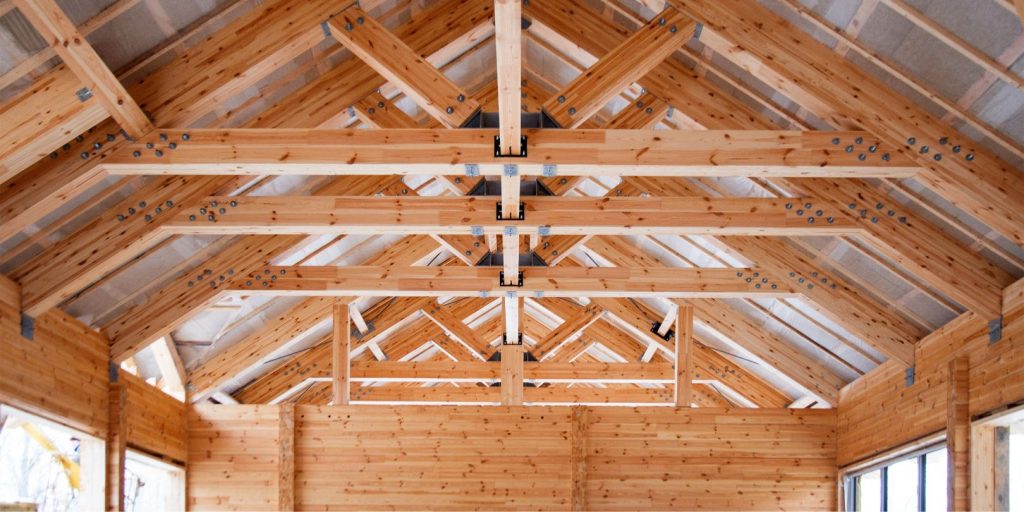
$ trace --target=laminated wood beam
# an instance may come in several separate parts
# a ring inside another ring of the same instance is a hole
[[[499,140],[502,155],[520,155],[522,147],[521,141],[522,65],[522,50],[521,27],[522,7],[521,0],[495,0],[495,37],[499,125]]]
[[[556,363],[551,362],[525,362],[522,368],[522,378],[531,381],[565,384],[609,383],[624,384],[674,384],[671,365],[667,363],[607,363],[585,362]],[[474,361],[445,361],[423,362],[395,361],[357,361],[352,363],[352,382],[434,382],[461,383],[499,380],[503,374],[502,365],[494,362]]]
[[[789,296],[798,293],[795,287],[768,272],[757,269],[728,268],[532,268],[525,270],[522,287],[509,287],[499,283],[499,269],[483,267],[386,267],[374,266],[328,267],[303,266],[283,267],[271,266],[249,274],[236,277],[226,288],[232,291],[252,294],[306,296],[463,296],[500,295],[507,292],[523,295],[609,297],[632,297],[717,298]],[[744,280],[755,273],[765,279],[764,283]]]
[[[125,131],[130,137],[139,137],[153,129],[152,124],[124,87],[82,35],[55,0],[15,0],[15,5],[50,45],[67,65]]]
[[[24,311],[33,316],[37,316],[65,300],[142,252],[170,236],[170,233],[156,228],[197,199],[213,193],[226,193],[233,180],[211,177],[197,179],[186,177],[169,177],[152,182],[68,237],[63,239],[14,271],[11,275],[22,284],[24,295]]]
[[[502,234],[507,276],[514,276],[519,253],[519,235],[538,235],[541,228],[549,235],[654,234],[687,234],[799,236],[859,234],[858,224],[845,207],[815,198],[610,197],[602,198],[568,197],[522,197],[524,217],[512,219],[497,219],[495,197],[344,197],[315,195],[307,196],[209,197],[183,210],[161,228],[175,234],[365,234],[390,233],[476,236]]]
[[[634,175],[804,177],[912,177],[917,171],[916,165],[867,134],[856,132],[812,132],[763,130],[713,131],[617,130],[559,130],[531,129],[524,132],[528,137],[528,157],[515,159],[519,176],[540,176],[554,172],[561,176]],[[102,168],[113,174],[254,174],[258,175],[387,174],[502,175],[508,159],[494,156],[493,141],[497,131],[486,129],[443,130],[431,129],[398,130],[206,129],[198,130],[161,130],[169,141],[176,141],[174,149],[156,135],[144,137],[106,159]],[[863,153],[842,150],[836,141],[859,138],[867,144]],[[874,154],[866,148],[876,146]]]
[[[249,123],[252,127],[275,128],[299,128],[318,127],[332,120],[336,115],[386,84],[387,80],[359,59],[350,59],[329,70],[286,98],[272,105]],[[451,59],[451,50],[472,46],[492,32],[491,21],[494,5],[493,0],[444,0],[412,16],[409,20],[395,28],[394,34],[423,58],[437,67]]]
[[[503,300],[503,312],[505,328],[504,338],[500,347],[500,375],[501,401],[502,405],[511,406],[523,405],[524,396],[524,346],[520,337],[524,331],[523,326],[525,315],[523,305],[524,299],[520,297],[506,296]]]
[[[479,110],[479,105],[430,63],[420,56],[399,38],[357,6],[352,6],[327,20],[326,26],[337,40],[379,74],[398,87],[433,117],[449,128],[456,128],[462,125]]]
[[[802,353],[787,342],[746,317],[743,313],[725,301],[714,299],[689,301],[695,306],[695,318],[751,352],[802,386],[834,405],[838,402],[839,391],[846,383],[820,362]],[[655,318],[648,315],[635,304],[603,299],[596,299],[606,310],[633,325],[648,338],[649,343],[664,343],[648,331]],[[643,255],[638,248],[627,243],[619,244],[617,250],[612,250],[612,246],[606,243],[604,237],[597,237],[589,247],[618,265],[634,264]],[[665,265],[661,262],[647,258],[642,260],[648,265]]]
[[[694,353],[693,342],[693,306],[687,303],[680,303],[676,322],[677,328],[675,336],[675,407],[690,407],[693,402],[693,380],[695,368],[693,357]]]
[[[360,121],[373,128],[380,129],[414,128],[418,126],[415,120],[378,92],[375,92],[355,103],[352,107]]]
[[[476,360],[486,358],[486,354],[482,351],[490,345],[490,341],[481,337],[477,331],[471,328],[460,319],[453,314],[450,309],[434,302],[431,302],[430,306],[423,308],[424,315],[429,318],[448,333],[456,338],[468,347],[471,347],[477,354],[471,359]]]
[[[104,120],[108,115],[95,97],[80,99],[76,94],[83,85],[64,63],[44,74],[29,87],[0,106],[0,123],[4,128],[0,136],[0,183],[6,188],[10,186],[9,180],[56,150],[60,156],[62,145]],[[81,162],[80,154],[92,150],[74,148],[73,158]],[[4,189],[3,205],[9,197]],[[2,215],[8,215],[5,207]]]
[[[524,388],[524,403],[569,404],[656,404],[669,405],[671,398],[671,389],[657,388],[622,387],[590,388],[575,386],[569,388],[557,387]],[[369,402],[412,403],[480,403],[501,404],[500,388],[474,386],[452,387],[406,387],[382,386],[380,387],[362,387],[354,389],[352,395],[352,403]]]
[[[331,368],[332,378],[332,404],[337,405],[347,405],[349,400],[350,380],[350,323],[349,306],[346,301],[339,300],[333,304],[332,349],[332,364]]]
[[[859,121],[862,126],[890,144],[901,148],[900,152],[913,159],[924,169],[917,178],[935,192],[1019,245],[1024,246],[1024,180],[1012,166],[973,141],[962,136],[952,127],[900,95],[851,61],[836,59],[830,49],[766,8],[745,1],[669,0],[672,4],[733,44],[742,47],[757,57],[763,65],[805,86],[809,92]]]
[[[670,109],[670,105],[666,102],[649,92],[645,92],[631,104],[622,108],[608,124],[605,128],[612,129],[652,129],[665,118]]]
[[[575,315],[566,319],[546,336],[537,343],[531,350],[537,358],[542,360],[558,348],[573,335],[584,330],[601,318],[604,310],[595,304],[591,304]]]
[[[624,89],[641,78],[682,46],[694,35],[695,23],[674,9],[670,8],[663,11],[646,24],[544,103],[543,108],[561,127],[576,128],[593,115]]]

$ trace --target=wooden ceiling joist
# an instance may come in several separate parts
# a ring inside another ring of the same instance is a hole
[[[663,234],[698,234],[803,236],[857,234],[856,222],[845,207],[813,197],[772,199],[750,198],[659,197],[640,198],[522,197],[523,219],[498,219],[496,215],[496,197],[338,197],[318,196],[290,196],[216,197],[206,198],[179,212],[160,228],[175,234],[370,234],[385,233],[481,236],[503,234],[508,227],[516,228],[517,235],[540,235]],[[513,256],[518,254],[518,247],[513,247]]]
[[[441,73],[438,69],[421,57],[398,37],[357,6],[353,5],[327,20],[326,25],[331,35],[388,81],[397,86],[433,117],[449,128],[458,128],[479,110],[479,104]]]
[[[585,268],[537,267],[524,269],[521,287],[507,275],[505,284],[499,282],[500,267],[388,267],[366,266],[342,267],[283,267],[271,266],[237,278],[226,285],[225,290],[250,294],[308,296],[459,296],[472,297],[488,294],[498,297],[507,292],[519,295],[570,296],[637,297],[777,297],[798,293],[798,289],[772,273],[750,268]]]
[[[524,132],[528,137],[528,155],[515,161],[519,175],[544,176],[554,172],[561,176],[628,175],[808,177],[912,177],[918,172],[908,159],[865,133],[777,131],[556,130],[532,129]],[[503,175],[506,159],[494,155],[495,130],[481,129],[449,130],[324,130],[262,129],[202,130],[166,130],[140,139],[106,160],[102,168],[113,174],[257,174],[261,175],[374,174],[459,174]]]

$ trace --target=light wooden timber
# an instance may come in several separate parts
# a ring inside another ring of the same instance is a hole
[[[534,387],[524,388],[524,405],[536,404],[595,405],[671,405],[671,389],[660,388],[618,387],[597,388],[573,386],[574,387]],[[351,403],[385,403],[394,405],[431,403],[438,404],[490,404],[499,405],[501,401],[501,389],[493,387],[472,386],[452,387],[403,387],[383,386],[353,388]]]
[[[401,197],[275,196],[230,197],[206,197],[189,208],[181,210],[160,228],[175,234],[366,234],[386,233],[452,235],[478,235],[481,228],[486,235],[502,234],[506,263],[518,262],[520,235],[536,236],[542,226],[551,235],[692,234],[806,236],[817,235],[853,235],[861,233],[860,223],[848,214],[845,206],[815,198],[616,197],[600,198],[566,197],[523,197],[524,220],[498,220],[496,216],[497,197]],[[506,275],[514,275],[516,268],[506,268]],[[805,204],[815,205],[805,210]]]
[[[495,26],[495,38],[499,124],[499,137],[501,152],[508,155],[520,155],[522,147],[521,141],[522,67],[522,0],[495,0],[494,10]]]
[[[503,300],[503,310],[505,329],[505,334],[500,347],[500,375],[501,399],[502,405],[513,406],[523,404],[524,396],[524,346],[521,336],[524,331],[523,327],[526,313],[524,309],[524,299],[520,297],[506,296]]]
[[[532,268],[524,270],[523,287],[502,286],[499,282],[499,268],[475,267],[377,267],[373,266],[327,267],[303,266],[296,267],[270,266],[249,274],[238,276],[221,289],[248,294],[306,296],[501,296],[508,292],[520,296],[546,296],[713,298],[762,297],[792,296],[799,292],[786,281],[776,278],[772,273],[756,269],[736,268]],[[755,273],[761,276],[757,283],[747,279]]]
[[[690,407],[693,401],[693,378],[695,369],[694,360],[693,324],[694,310],[693,306],[687,303],[680,303],[676,324],[677,328],[675,335],[675,403],[677,407]]]
[[[1013,166],[926,111],[849,60],[836,58],[831,49],[763,6],[740,0],[711,1],[707,0],[668,0],[671,4],[705,25],[705,31],[713,31],[731,44],[732,49],[744,50],[756,56],[761,64],[790,79],[797,81],[811,93],[842,113],[857,119],[867,129],[891,145],[896,145],[923,168],[917,179],[951,203],[969,213],[1018,245],[1024,244],[1024,180]]]
[[[349,398],[350,378],[349,374],[350,368],[350,318],[348,301],[338,301],[333,305],[332,346],[332,392],[334,405],[347,405]]]
[[[379,382],[384,383],[425,382],[466,383],[486,381],[499,381],[502,375],[501,364],[493,362],[475,361],[446,361],[424,362],[388,361],[352,361],[351,382]],[[522,380],[566,384],[605,383],[630,384],[674,384],[673,371],[671,363],[654,363],[524,362],[522,369]],[[698,383],[711,382],[715,379],[696,379]]]
[[[334,37],[379,74],[398,87],[428,113],[449,128],[458,128],[479,109],[479,105],[438,70],[358,6],[352,5],[325,22]]]
[[[529,139],[527,157],[515,160],[519,176],[545,175],[545,165],[557,166],[546,170],[561,176],[638,175],[804,177],[912,177],[918,169],[910,160],[868,134],[857,132],[813,132],[758,130],[743,131],[569,130],[524,130]],[[362,130],[244,129],[160,130],[168,139],[162,142],[157,134],[143,138],[112,155],[101,166],[111,174],[254,174],[258,175],[393,174],[466,175],[468,164],[477,166],[468,170],[483,175],[501,176],[508,159],[494,156],[493,140],[498,131],[487,129],[444,130],[430,129]],[[847,152],[833,143],[834,139],[851,140],[858,137],[865,141],[864,152]],[[867,150],[868,145],[878,146],[874,154]]]
[[[545,102],[543,108],[561,127],[576,129],[627,87],[641,78],[686,43],[694,35],[695,23],[673,8],[668,8],[655,17]]]
[[[55,0],[15,0],[15,5],[57,53],[64,62],[93,94],[109,113],[131,137],[140,137],[154,128],[147,117],[118,80],[64,12]]]

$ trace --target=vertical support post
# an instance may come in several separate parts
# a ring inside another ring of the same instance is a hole
[[[679,303],[677,316],[676,343],[676,386],[675,403],[677,407],[691,407],[693,402],[692,381],[694,372],[692,339],[693,331],[693,306],[687,303]]]
[[[966,355],[950,360],[947,387],[947,446],[948,468],[947,473],[948,511],[965,510],[970,509],[970,446],[969,379],[969,360]]]
[[[504,299],[505,339],[500,349],[501,357],[501,393],[502,405],[513,406],[523,404],[523,378],[524,374],[523,353],[523,346],[519,342],[519,336],[522,331],[523,317],[523,298],[517,298],[514,293],[509,292]]]
[[[276,509],[282,511],[294,511],[294,478],[295,474],[294,451],[295,427],[295,409],[294,404],[283,404],[279,406],[278,439],[277,448],[278,446],[277,463],[279,476],[278,481],[278,497]]]
[[[499,121],[499,138],[501,153],[509,155],[520,155],[522,150],[521,139],[521,97],[522,43],[521,36],[522,20],[522,9],[521,0],[495,0],[494,12]]]
[[[502,240],[504,283],[506,285],[517,283],[519,270],[519,263],[520,241],[517,228],[514,226],[505,226]]]
[[[501,179],[501,218],[506,219],[519,219],[519,204],[521,200],[520,190],[521,180],[519,173],[518,166],[514,164],[504,164]]]
[[[107,461],[106,470],[107,477],[106,494],[106,510],[116,512],[124,510],[124,471],[127,445],[126,440],[126,413],[127,392],[123,383],[118,378],[120,370],[112,366],[108,391],[108,430],[106,442],[106,457]]]
[[[348,405],[350,396],[349,384],[350,352],[350,315],[348,303],[339,301],[334,304],[333,309],[332,375],[333,405]]]
[[[586,489],[587,467],[586,463],[587,449],[587,441],[589,425],[588,408],[584,406],[573,406],[570,415],[570,461],[571,483],[570,493],[572,510],[577,511],[587,510]]]

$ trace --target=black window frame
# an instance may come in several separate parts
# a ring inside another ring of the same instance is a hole
[[[888,512],[888,467],[907,460],[916,459],[918,472],[917,473],[917,510],[922,511],[926,510],[926,456],[931,453],[946,449],[945,441],[943,440],[898,456],[886,459],[849,473],[843,475],[844,502],[848,511],[857,511],[857,497],[859,482],[859,477],[877,470],[880,472],[880,498],[879,511]]]

